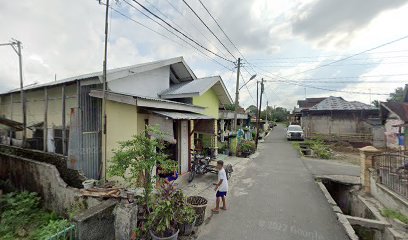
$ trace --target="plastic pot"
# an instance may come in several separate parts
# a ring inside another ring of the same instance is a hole
[[[156,236],[151,230],[149,231],[151,236],[153,240],[177,240],[178,238],[179,230],[171,236],[167,237],[160,237]]]
[[[188,236],[192,234],[193,228],[195,226],[196,220],[196,218],[193,222],[193,223],[178,224],[179,230],[179,234],[182,236]]]

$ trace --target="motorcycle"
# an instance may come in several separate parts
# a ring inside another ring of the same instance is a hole
[[[193,160],[191,168],[191,171],[188,180],[188,182],[192,182],[196,174],[204,175],[205,174],[209,172],[216,174],[218,174],[218,170],[217,170],[216,166],[211,164],[212,160],[211,157],[202,155],[193,150],[192,149],[193,155]],[[227,179],[229,180],[232,174],[233,170],[232,166],[231,164],[227,164],[224,168],[225,168]]]

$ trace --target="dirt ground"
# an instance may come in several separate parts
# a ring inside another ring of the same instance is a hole
[[[359,153],[354,151],[350,152],[334,151],[333,152],[333,156],[332,160],[335,160],[343,162],[348,163],[355,165],[360,165],[360,155]]]

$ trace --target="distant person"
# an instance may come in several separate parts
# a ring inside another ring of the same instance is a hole
[[[220,208],[223,210],[227,210],[226,199],[227,194],[228,190],[228,182],[225,169],[223,167],[224,164],[222,160],[217,161],[218,177],[218,183],[214,183],[215,187],[216,195],[216,207],[211,211],[214,213],[219,213],[220,206],[220,200],[222,199],[223,206]]]
[[[160,166],[157,168],[157,172],[159,177],[162,181],[160,181],[157,183],[161,182],[165,184],[165,185],[169,185],[173,184],[174,181],[178,179],[178,175],[179,176],[177,171],[175,167],[172,172],[165,172]]]

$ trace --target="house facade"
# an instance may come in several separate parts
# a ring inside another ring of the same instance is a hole
[[[407,139],[408,129],[407,130],[408,122],[408,103],[404,102],[382,102],[380,105],[381,120],[384,126],[384,135],[387,148],[397,150],[406,150],[407,145],[408,143]]]
[[[226,105],[231,104],[232,100],[219,76],[198,79],[182,57],[169,59],[109,70],[107,74],[106,109],[106,136],[103,132],[102,101],[104,94],[102,88],[102,73],[98,72],[79,76],[41,85],[35,85],[24,89],[26,97],[26,106],[27,126],[32,126],[28,132],[27,137],[30,147],[67,156],[67,163],[70,168],[81,170],[88,178],[100,179],[104,177],[106,168],[113,155],[113,151],[118,145],[118,141],[124,141],[143,131],[147,125],[158,126],[166,135],[165,139],[168,143],[168,153],[170,157],[179,163],[179,171],[183,173],[188,171],[191,158],[190,149],[194,148],[194,139],[206,134],[212,141],[212,147],[216,149],[217,120],[219,116],[219,109]],[[21,101],[19,103],[19,91],[0,94],[1,105],[0,112],[1,119],[14,121],[18,123],[22,121]],[[11,140],[17,140],[22,138],[21,131],[9,127],[0,121],[0,125],[7,126],[1,133],[4,139],[3,144],[10,144]]]
[[[349,136],[351,137],[359,135],[372,135],[372,127],[368,120],[372,118],[378,118],[379,110],[372,106],[359,102],[349,102],[340,97],[333,97],[331,96],[321,101],[314,106],[302,109],[301,123],[307,137],[310,137],[314,135],[329,136]]]

